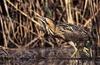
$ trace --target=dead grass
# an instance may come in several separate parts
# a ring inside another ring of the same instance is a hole
[[[35,17],[37,17],[37,15],[45,17],[52,19],[54,23],[58,23],[59,24],[61,22],[72,23],[70,24],[80,25],[80,24],[87,28],[94,34],[94,38],[95,42],[99,47],[100,45],[100,25],[99,21],[100,13],[100,2],[99,0],[93,1],[95,0],[3,0],[3,4],[4,4],[5,10],[2,10],[2,5],[0,5],[0,24],[2,29],[0,29],[0,33],[2,33],[4,41],[5,42],[0,42],[1,43],[3,43],[3,45],[2,47],[6,49],[18,48],[20,50],[27,48],[43,47],[44,43],[44,42],[50,46],[52,47],[59,46],[63,46],[62,44],[63,40],[57,39],[56,37],[56,39],[52,37],[47,37],[48,41],[45,39],[44,34],[40,29],[41,26],[39,20]],[[6,17],[4,14],[2,13],[6,13]]]

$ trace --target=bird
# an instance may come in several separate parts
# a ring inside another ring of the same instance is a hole
[[[66,23],[62,23],[55,25],[53,21],[53,20],[50,19],[46,17],[40,16],[38,16],[39,21],[40,20],[42,27],[43,30],[46,34],[51,35],[56,37],[57,36],[58,36],[64,40],[66,41],[64,42],[66,42],[73,47],[75,51],[74,52],[71,57],[74,57],[78,50],[78,47],[82,47],[84,52],[87,54],[89,53],[87,51],[89,50],[85,47],[88,42],[90,42],[91,34],[90,36],[89,32],[87,32],[84,28],[84,27],[71,24]]]

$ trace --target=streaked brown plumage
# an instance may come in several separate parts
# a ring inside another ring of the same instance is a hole
[[[88,32],[83,28],[85,27],[70,24],[62,23],[63,24],[54,25],[53,21],[48,18],[44,17],[39,17],[39,19],[41,22],[43,26],[44,31],[49,35],[58,36],[59,36],[64,40],[70,44],[75,50],[75,51],[72,56],[72,57],[76,54],[77,50],[77,46],[79,46],[83,47],[84,49],[85,45],[86,43],[87,45],[87,41],[88,43],[91,36],[90,37],[89,32]],[[76,47],[75,45],[76,43],[77,45]]]

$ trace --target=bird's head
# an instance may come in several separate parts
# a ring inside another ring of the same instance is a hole
[[[55,30],[55,26],[52,20],[48,18],[44,17],[40,16],[42,17],[38,17],[39,21],[44,32],[46,32],[46,33],[54,35]]]

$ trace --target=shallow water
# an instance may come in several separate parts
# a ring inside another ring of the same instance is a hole
[[[34,49],[29,49],[23,50],[19,52],[18,50],[8,50],[5,52],[2,50],[0,50],[0,65],[95,65],[94,60],[91,60],[92,58],[84,60],[84,58],[82,61],[79,55],[76,56],[78,57],[72,58],[70,57],[73,51],[73,49],[67,48],[32,48]],[[99,64],[100,58],[97,62],[98,62],[99,65],[100,63]]]

